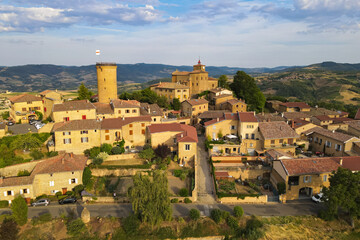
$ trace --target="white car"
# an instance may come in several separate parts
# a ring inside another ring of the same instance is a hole
[[[312,196],[312,200],[316,203],[319,203],[324,202],[323,195],[323,193],[320,193]]]
[[[45,124],[40,122],[39,122],[35,124],[35,127],[38,129],[42,128]]]

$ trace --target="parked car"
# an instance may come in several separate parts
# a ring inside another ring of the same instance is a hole
[[[312,201],[314,201],[316,203],[320,203],[326,201],[326,199],[323,199],[323,193],[320,193],[312,196]]]
[[[9,126],[11,126],[15,124],[13,121],[8,121],[7,124]]]
[[[33,125],[38,122],[36,119],[29,119],[29,124],[32,125]]]
[[[48,199],[41,199],[37,200],[38,201],[32,203],[31,205],[35,207],[36,206],[46,206],[50,204],[50,200]]]
[[[45,126],[45,124],[40,122],[36,122],[38,123],[35,123],[35,127],[38,129],[43,128],[41,127]]]
[[[67,204],[76,203],[77,199],[74,197],[69,197],[59,200],[59,204],[63,205],[61,204]]]

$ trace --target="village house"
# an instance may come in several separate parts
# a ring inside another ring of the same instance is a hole
[[[201,64],[201,61],[199,60],[197,65],[193,65],[193,71],[191,72],[181,72],[177,70],[176,71],[172,73],[172,82],[175,83],[179,83],[188,87],[189,87],[190,92],[190,96],[194,96],[208,90],[216,88],[218,85],[218,80],[214,78],[212,78],[208,76],[208,72],[205,71],[205,65]]]
[[[286,121],[286,119],[282,116],[276,113],[265,113],[263,112],[256,115],[256,116],[259,122],[271,122],[282,121]]]
[[[9,113],[12,120],[16,122],[27,123],[28,123],[31,118],[36,119],[38,118],[35,112],[35,111],[39,112],[44,115],[44,108],[43,103],[41,98],[30,94],[23,94],[9,98],[10,103],[11,105]]]
[[[168,146],[178,157],[179,163],[184,166],[194,166],[195,161],[197,157],[197,147],[198,139],[196,129],[193,127],[188,125],[176,123],[172,123],[168,124],[152,124],[147,127],[147,142],[155,149],[158,145],[164,144]]]
[[[360,142],[360,139],[350,135],[338,132],[334,130],[332,131],[319,127],[314,128],[310,129],[304,133],[307,138],[309,142],[311,151],[316,153],[316,152],[331,156],[343,156],[352,155],[351,150],[352,152],[353,142]]]
[[[296,120],[302,120],[309,121],[311,120],[311,116],[310,116],[303,112],[283,112],[285,113],[281,113],[281,115],[285,120],[286,121],[291,122],[289,121]]]
[[[291,126],[295,131],[298,135],[300,135],[308,130],[312,128],[316,127],[318,126],[308,121],[298,119],[294,119],[296,120],[291,121]]]
[[[76,120],[95,119],[96,119],[96,108],[93,103],[92,103],[87,100],[78,100],[74,101],[69,101],[59,104],[55,104],[53,105],[52,114],[52,118],[54,122],[60,122]]]
[[[286,200],[291,200],[309,198],[313,195],[321,192],[323,187],[330,187],[329,179],[333,171],[335,171],[342,165],[339,163],[340,159],[327,157],[325,158],[313,158],[291,159],[284,159],[274,160],[270,179],[271,183],[279,189],[280,184],[285,184],[285,192],[283,195]]]
[[[151,116],[152,120],[152,122],[157,123],[158,123],[161,121],[164,116],[163,110],[156,104],[140,103],[140,114],[141,116],[145,116],[147,115]]]
[[[233,113],[240,112],[246,112],[247,110],[247,105],[244,101],[236,99],[232,99],[228,100],[226,102],[220,103],[220,109],[223,110],[227,110]]]
[[[150,86],[150,89],[156,93],[157,95],[166,97],[169,103],[172,103],[175,98],[176,98],[181,102],[182,102],[190,98],[190,93],[189,86],[186,86],[177,82],[160,82],[160,83]]]
[[[17,176],[1,177],[0,180],[0,200],[6,200],[10,202],[18,195],[22,195],[29,204],[30,200],[36,197],[44,194],[51,195],[55,195],[56,192],[60,192],[64,195],[67,191],[71,191],[76,185],[82,184],[82,179],[83,171],[86,165],[87,158],[82,155],[75,155],[71,153],[64,153],[51,158],[39,161],[31,171],[30,176]],[[24,164],[18,164],[19,171],[23,170],[24,165],[30,164],[29,162]]]
[[[55,104],[60,104],[63,102],[63,98],[62,94],[56,91],[48,90],[46,90],[40,93],[39,94],[42,99],[43,104],[44,108],[44,119],[46,119],[51,116],[54,103]]]
[[[202,113],[208,111],[208,101],[204,99],[191,99],[189,100],[185,100],[185,101],[181,103],[181,110],[183,115],[187,117],[191,117],[192,119],[192,123],[197,123],[198,119],[196,118]]]
[[[311,108],[309,105],[303,102],[287,102],[283,103],[279,103],[279,111],[282,112],[309,112]]]

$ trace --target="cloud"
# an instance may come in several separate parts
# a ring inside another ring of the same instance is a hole
[[[110,1],[102,1],[92,0],[86,1],[82,0],[64,1],[55,0],[53,1],[43,1],[33,0],[24,4],[30,6],[0,5],[0,32],[33,32],[42,31],[47,28],[54,28],[67,27],[71,25],[78,24],[95,26],[114,25],[132,25],[134,26],[150,24],[154,22],[159,22],[163,21],[161,13],[152,5],[138,5],[134,3],[152,3],[156,4],[159,1],[134,1],[131,5],[118,3],[114,3]],[[20,0],[18,3],[25,2]]]

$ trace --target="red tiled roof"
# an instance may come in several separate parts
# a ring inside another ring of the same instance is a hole
[[[240,122],[258,122],[258,120],[255,115],[254,112],[240,112],[238,113]]]
[[[265,139],[276,139],[293,138],[297,138],[300,136],[285,122],[260,122],[259,124],[259,128],[260,132]]]
[[[163,112],[161,108],[156,104],[140,103],[141,108],[140,109],[140,114],[143,115],[159,116],[163,116]]]
[[[101,122],[95,119],[87,119],[83,120],[76,120],[60,123],[55,124],[53,127],[53,131],[63,131],[90,130],[100,129],[101,125]]]
[[[214,119],[218,118],[223,117],[224,113],[229,113],[229,111],[225,110],[220,110],[216,111],[216,110],[214,111],[206,111],[202,113],[198,116],[198,118],[203,119]]]
[[[76,100],[74,101],[69,101],[59,104],[54,104],[53,107],[53,112],[66,111],[83,110],[87,110],[96,109],[94,105],[90,102],[87,100]]]
[[[343,157],[339,157],[336,159],[339,164],[340,162],[341,158],[342,160],[342,167],[350,170],[355,172],[360,171],[360,156],[347,156]]]
[[[154,86],[154,87],[158,88],[175,89],[189,89],[189,87],[185,85],[179,84],[181,83],[169,82],[161,82],[152,86]]]
[[[177,135],[177,141],[180,142],[198,142],[198,139],[196,130],[194,127],[184,124],[175,123],[171,123],[169,124],[153,124],[147,127],[150,133],[150,134],[164,132],[182,132],[178,134]]]
[[[301,112],[284,112],[283,115],[284,118],[288,120],[298,119],[302,119],[309,118],[311,117],[305,113]]]
[[[359,108],[356,114],[354,119],[359,120],[360,120],[360,108]]]
[[[96,107],[96,110],[97,114],[114,114],[114,111],[109,103],[101,103],[97,102],[92,104]]]
[[[339,117],[341,118],[332,118],[334,124],[335,123],[341,123],[351,121],[355,120],[354,119],[343,117]]]
[[[188,100],[185,100],[186,103],[187,101],[190,105],[195,106],[195,105],[208,104],[208,101],[205,99],[192,99]]]
[[[326,157],[324,158],[310,158],[286,159],[280,160],[283,166],[286,171],[288,176],[294,176],[308,174],[314,174],[325,173],[335,171],[340,167],[340,165],[336,160],[336,158],[332,157]]]
[[[323,121],[327,121],[333,119],[331,118],[327,115],[318,115],[320,116],[315,116],[318,120]]]
[[[304,126],[308,124],[311,124],[311,122],[300,119],[296,119],[292,120],[294,121],[294,129],[296,129],[300,127]]]
[[[10,102],[14,103],[23,102],[41,101],[43,100],[39,97],[29,94],[22,94],[20,95],[14,96],[9,98]]]
[[[349,125],[347,126],[349,126],[360,131],[360,121],[349,121],[345,123]]]
[[[176,71],[171,74],[173,75],[189,75],[190,73],[191,72],[182,71],[184,72]]]
[[[285,106],[291,108],[301,108],[299,109],[306,108],[310,108],[310,106],[304,102],[286,102],[284,103],[280,103],[279,105]]]
[[[232,105],[238,104],[241,103],[241,104],[246,103],[242,101],[237,99],[231,99],[226,101],[228,102],[228,103]]]
[[[114,99],[113,101],[112,99],[112,103],[115,109],[116,108],[129,108],[140,107],[140,102],[139,102],[135,100],[128,100]]]
[[[126,125],[127,125],[134,122],[151,122],[151,120],[152,120],[150,115],[143,115],[145,116],[129,117],[123,119],[121,118],[115,118],[103,119],[101,122],[101,129],[119,129]]]

